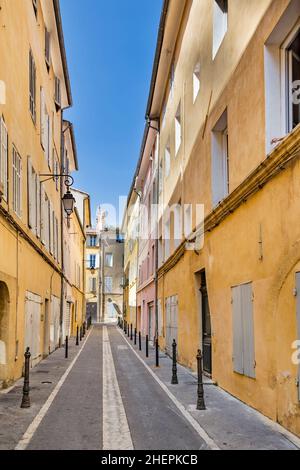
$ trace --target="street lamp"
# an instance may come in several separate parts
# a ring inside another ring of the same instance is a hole
[[[52,179],[59,178],[65,178],[65,179],[64,183],[67,188],[67,192],[64,195],[62,199],[63,206],[68,218],[71,216],[74,211],[74,208],[76,201],[73,195],[70,190],[70,188],[74,183],[74,179],[71,175],[65,174],[43,174],[39,175],[42,177],[46,177],[46,179],[40,182],[43,183]]]
[[[93,265],[90,269],[91,275],[95,275],[95,268]]]

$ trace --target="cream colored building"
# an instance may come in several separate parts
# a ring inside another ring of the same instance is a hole
[[[0,188],[1,192],[0,213],[0,385],[7,386],[22,375],[25,348],[30,346],[32,367],[62,343],[66,329],[63,287],[64,281],[64,242],[69,238],[61,200],[66,190],[63,179],[51,176],[77,170],[71,126],[63,120],[63,110],[73,105],[58,0],[3,0],[1,4],[0,53],[0,73],[1,91],[0,114]],[[73,281],[73,275],[69,272],[69,279]]]

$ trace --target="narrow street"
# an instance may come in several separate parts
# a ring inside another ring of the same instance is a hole
[[[171,360],[160,351],[160,368],[154,368],[154,349],[150,347],[149,358],[145,358],[145,351],[139,352],[137,347],[118,327],[102,325],[91,328],[80,348],[71,343],[69,360],[64,358],[64,350],[60,349],[31,371],[31,409],[21,411],[22,380],[6,393],[0,393],[0,413],[2,424],[0,434],[1,449],[32,450],[175,450],[242,449],[300,449],[299,440],[278,426],[271,424],[259,414],[223,392],[205,378],[205,389],[207,410],[200,412],[195,410],[197,388],[195,374],[178,365],[179,385],[170,386],[171,370]],[[46,373],[48,381],[42,381]],[[48,383],[50,388],[45,392]]]

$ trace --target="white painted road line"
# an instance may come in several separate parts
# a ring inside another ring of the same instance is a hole
[[[138,354],[132,346],[128,341],[117,327],[117,330],[121,336],[127,343],[136,356],[143,365],[164,391],[170,399],[175,405],[189,423],[209,447],[212,450],[220,450],[220,449],[213,439],[212,439],[200,425],[190,414],[185,408],[170,391],[167,386],[163,383],[151,369]]]
[[[134,450],[130,431],[124,407],[116,374],[108,333],[107,327],[103,325],[103,450]]]
[[[15,448],[15,450],[21,451],[26,450],[29,444],[42,421],[49,410],[53,402],[67,378],[73,368],[84,348],[91,333],[93,329],[93,327],[89,332],[84,342],[82,347],[72,362],[69,367],[61,378],[45,403],[35,418],[32,422]]]

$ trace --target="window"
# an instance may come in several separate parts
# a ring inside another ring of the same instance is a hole
[[[109,276],[106,276],[105,279],[105,283],[104,287],[105,289],[105,293],[112,293],[113,289],[113,278]]]
[[[32,52],[30,49],[29,58],[29,84],[30,106],[30,112],[34,123],[36,123],[36,68]]]
[[[50,66],[50,37],[51,37],[49,32],[46,28],[45,31],[45,59],[48,70],[49,70]]]
[[[97,243],[97,236],[95,235],[89,235],[88,238],[88,246],[91,247],[96,247]]]
[[[89,266],[91,269],[96,267],[96,255],[91,254],[89,257]]]
[[[255,362],[254,339],[253,299],[252,284],[250,283],[231,288],[232,289],[233,326],[233,359],[234,371],[240,374],[247,376],[251,378],[255,378]]]
[[[61,83],[59,78],[55,77],[55,103],[58,109],[62,108],[61,107]]]
[[[288,77],[287,81],[288,87],[287,93],[288,95],[288,132],[292,131],[300,122],[300,27],[297,33],[287,50],[287,69]]]
[[[176,156],[180,148],[182,140],[182,133],[181,114],[181,102],[180,102],[176,113],[175,120],[175,154]]]
[[[30,157],[28,157],[27,166],[27,177],[28,199],[28,224],[34,234],[40,237],[41,233],[40,231],[41,225],[41,191],[40,182],[35,170],[32,165]]]
[[[3,199],[7,202],[8,190],[8,173],[7,169],[8,161],[8,135],[6,125],[2,116],[0,119],[0,190],[3,195]]]
[[[49,252],[50,249],[50,201],[45,191],[43,186],[42,185],[41,192],[41,240],[45,247]]]
[[[49,168],[51,167],[51,161],[50,163],[52,151],[52,122],[51,118],[48,114],[46,106],[45,94],[43,88],[41,88],[41,111],[40,115],[41,123],[40,121],[41,131],[41,144],[45,153],[45,158],[48,164]]]
[[[193,77],[193,102],[194,104],[196,100],[200,91],[200,63],[198,62],[194,68]]]
[[[22,214],[21,207],[22,202],[21,197],[21,158],[14,146],[13,148],[13,163],[12,161],[13,168],[12,166],[13,172],[13,208],[16,214],[17,214],[20,218]]]
[[[170,220],[169,220],[165,223],[164,238],[164,246],[165,244],[164,257],[166,261],[169,258],[170,254]]]
[[[227,116],[227,109],[221,117],[212,132],[212,195],[213,205],[215,206],[221,202],[229,193],[229,156],[228,139]]]
[[[106,267],[113,267],[113,254],[110,253],[106,253],[105,256],[105,263]]]
[[[228,0],[214,0],[213,17],[213,59],[214,59],[222,43],[228,27]]]
[[[169,178],[168,177],[170,173],[171,160],[170,147],[170,143],[168,142],[165,149],[165,178]]]

